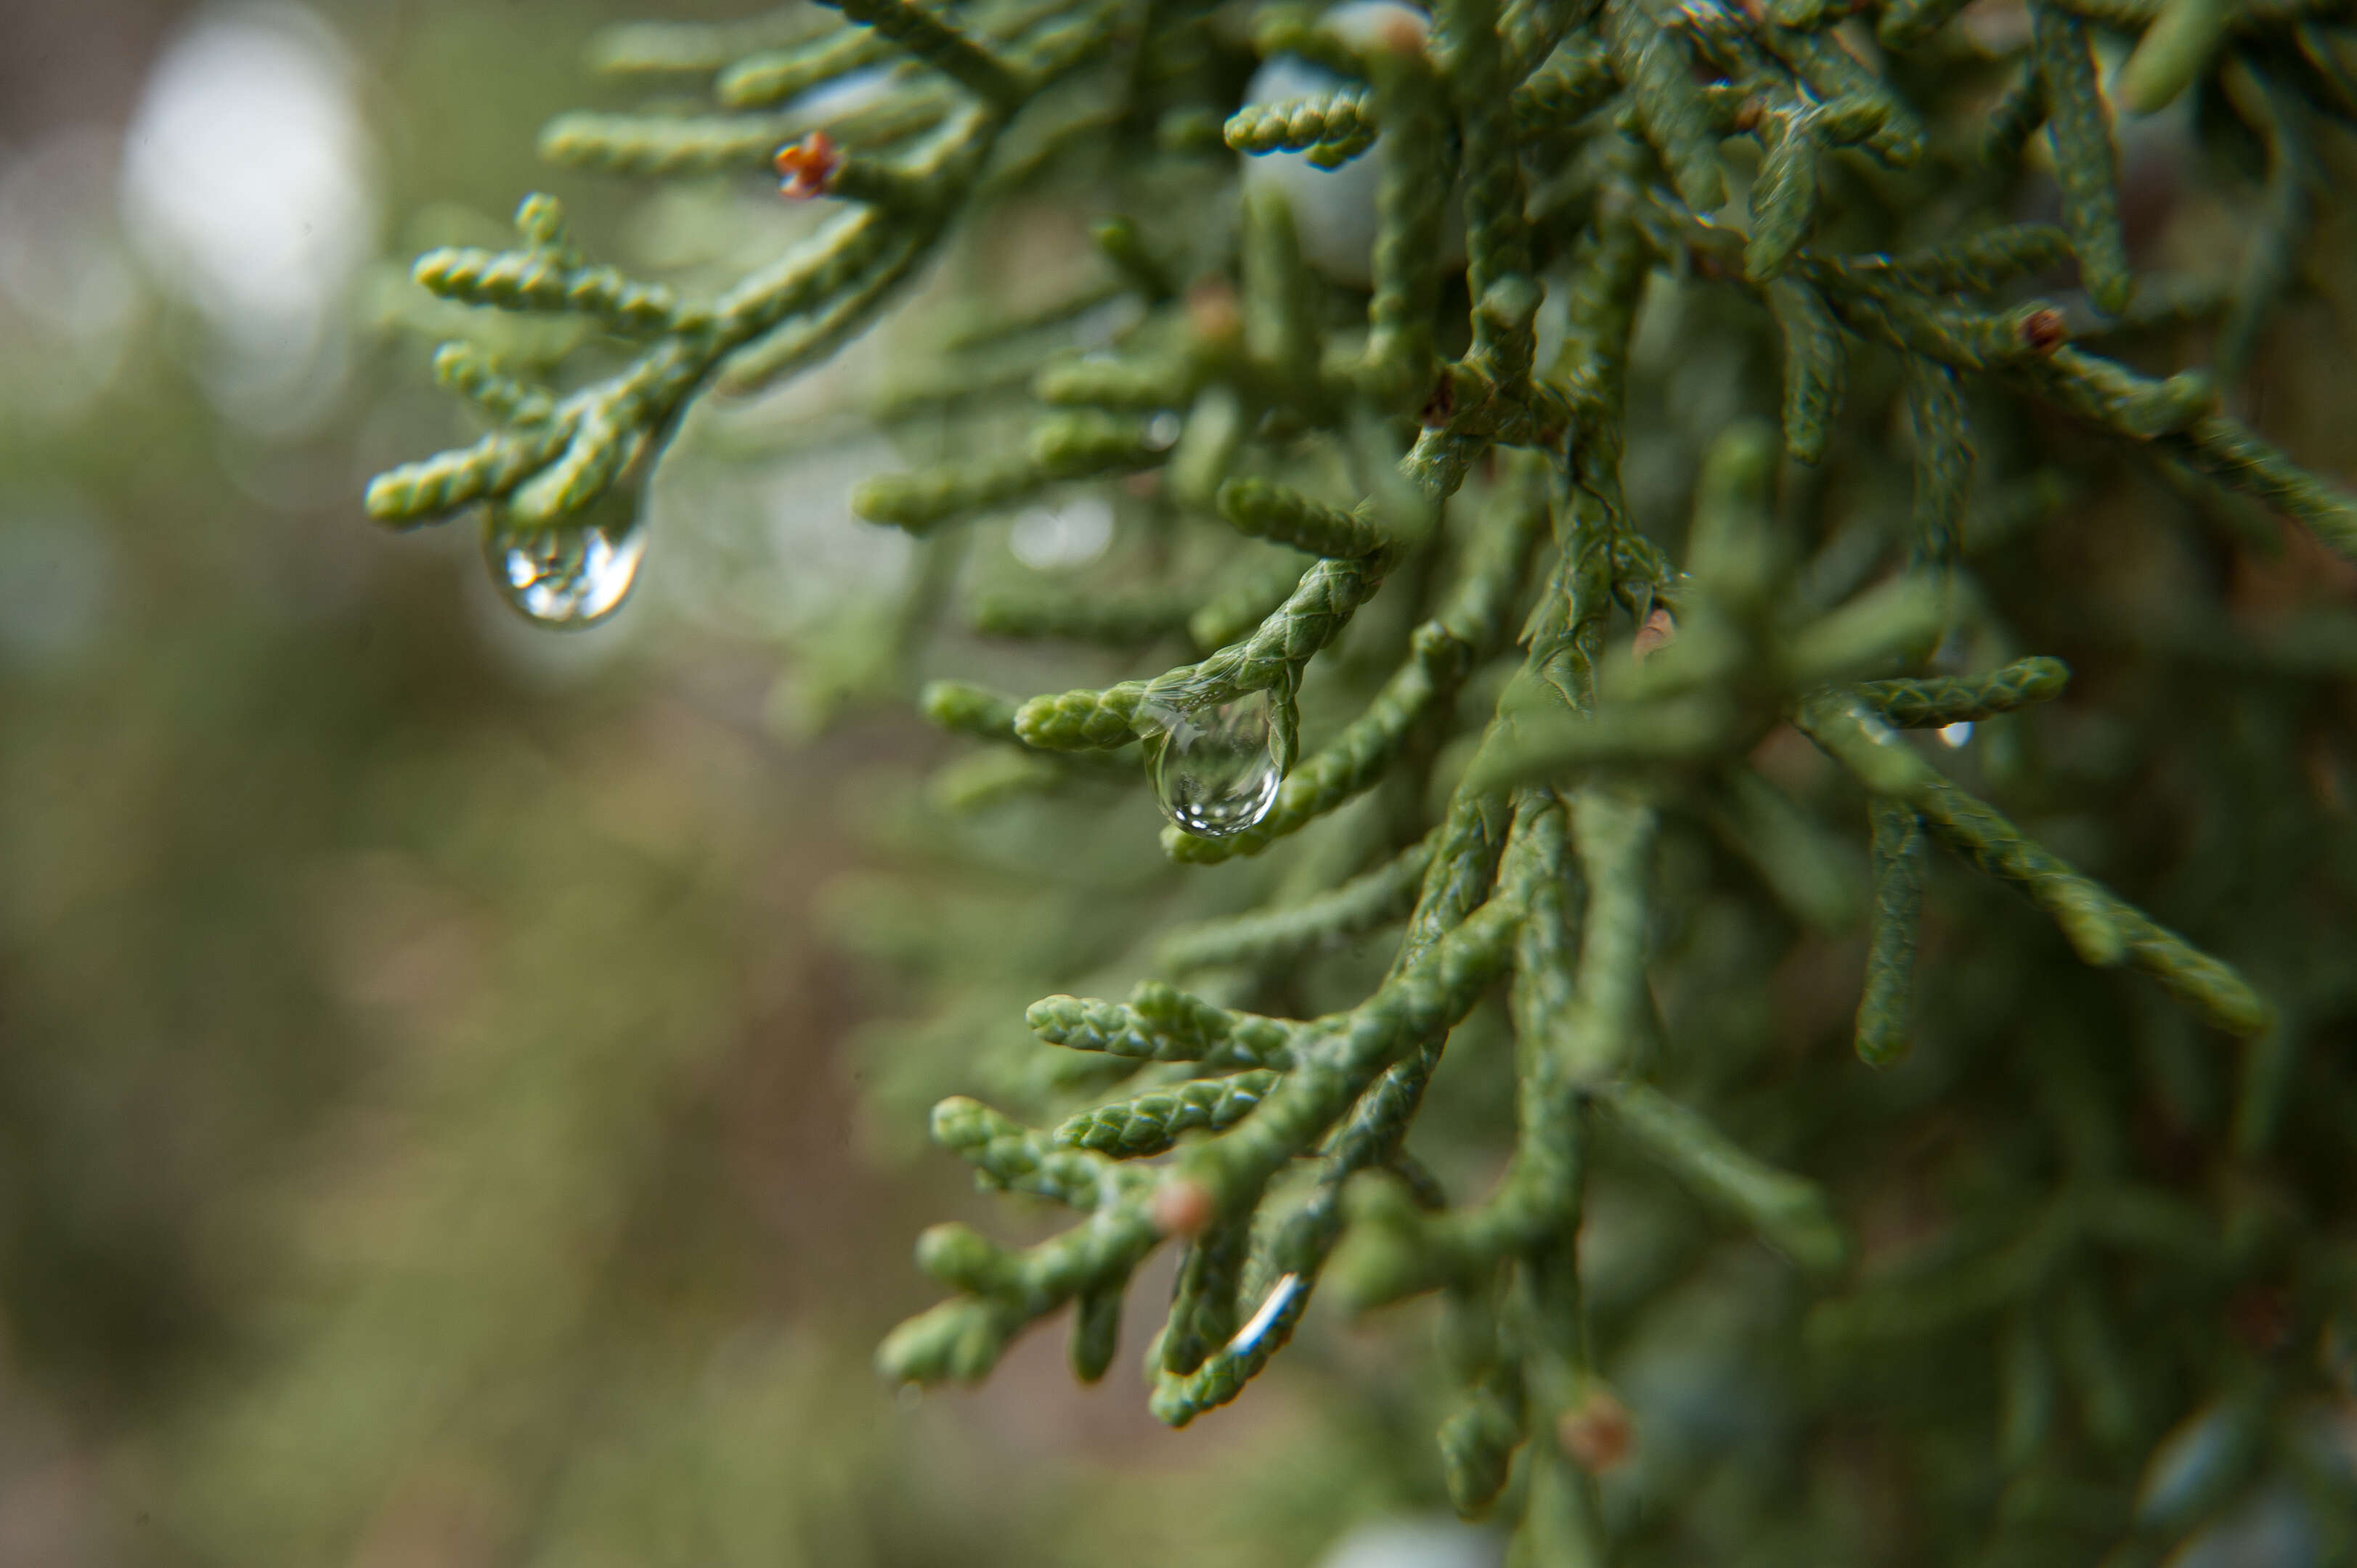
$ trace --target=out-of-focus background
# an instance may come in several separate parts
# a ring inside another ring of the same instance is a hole
[[[926,738],[881,710],[801,739],[825,680],[782,652],[798,628],[890,578],[899,559],[843,508],[858,449],[778,483],[749,468],[720,526],[660,553],[627,614],[588,634],[537,633],[493,599],[467,523],[393,537],[360,513],[367,475],[465,434],[425,368],[436,324],[405,263],[422,245],[495,236],[522,191],[562,191],[585,229],[640,266],[710,226],[770,222],[753,205],[651,215],[637,193],[540,167],[533,137],[552,113],[600,101],[581,48],[603,21],[666,9],[647,0],[392,0],[205,6],[164,0],[12,0],[0,9],[0,1564],[407,1565],[1310,1563],[1480,1561],[1470,1534],[1417,1536],[1435,1483],[1397,1461],[1376,1340],[1339,1394],[1313,1356],[1188,1433],[1161,1432],[1125,1369],[1093,1391],[1073,1388],[1052,1335],[1027,1344],[982,1392],[896,1399],[869,1371],[875,1339],[933,1293],[907,1261],[920,1226],[948,1215],[1020,1226],[970,1195],[963,1173],[861,1107],[856,1027],[892,997],[829,944],[824,888],[850,865],[836,797]]]

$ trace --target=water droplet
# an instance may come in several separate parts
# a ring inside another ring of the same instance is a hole
[[[1972,721],[1961,721],[1940,727],[1938,734],[1943,742],[1952,748],[1962,748],[1970,742],[1975,727]]]
[[[1139,726],[1145,733],[1149,772],[1164,813],[1184,832],[1206,838],[1225,837],[1245,831],[1267,816],[1283,779],[1272,744],[1271,694],[1263,691],[1227,703],[1189,707],[1152,701],[1139,714]]]
[[[533,622],[551,628],[576,629],[592,626],[613,613],[629,595],[645,553],[646,532],[633,511],[623,511],[613,521],[602,517],[530,528],[511,525],[496,512],[484,532],[484,553],[495,585],[507,601]]]
[[[1161,410],[1153,414],[1146,423],[1144,435],[1144,443],[1150,450],[1162,451],[1174,447],[1183,433],[1184,425],[1180,415],[1171,410]]]

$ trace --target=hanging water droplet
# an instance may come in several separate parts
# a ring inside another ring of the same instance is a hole
[[[1163,811],[1182,832],[1207,838],[1226,837],[1244,831],[1263,820],[1274,803],[1283,778],[1272,745],[1271,693],[1263,691],[1224,703],[1190,706],[1150,700],[1138,714],[1138,726],[1145,734],[1149,773]]]
[[[495,511],[484,531],[484,553],[495,586],[508,602],[533,622],[550,628],[576,629],[592,626],[613,613],[629,595],[645,552],[646,532],[632,510],[599,508],[590,518],[552,525],[522,528]]]

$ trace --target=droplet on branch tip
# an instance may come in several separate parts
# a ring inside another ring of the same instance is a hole
[[[503,599],[534,624],[555,629],[582,629],[600,622],[619,608],[632,588],[644,554],[647,532],[635,514],[626,514],[617,521],[591,521],[528,527],[517,525],[494,513],[484,528],[483,552],[494,585]]]
[[[1226,837],[1246,831],[1265,818],[1274,804],[1283,779],[1272,744],[1271,695],[1265,692],[1246,694],[1231,702],[1190,706],[1149,698],[1140,706],[1135,723],[1145,738],[1148,770],[1162,811],[1184,832],[1205,838]]]

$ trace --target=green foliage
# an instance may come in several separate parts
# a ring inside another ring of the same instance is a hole
[[[1883,5],[1878,61],[1845,6],[1447,2],[1435,11],[1229,12],[1105,0],[861,3],[803,38],[634,30],[608,47],[609,68],[709,77],[724,114],[560,121],[546,150],[589,167],[662,176],[750,163],[799,93],[874,71],[871,102],[778,151],[788,193],[841,204],[814,236],[705,302],[588,263],[544,197],[518,214],[523,250],[429,254],[417,281],[468,304],[587,317],[628,362],[570,391],[518,381],[461,346],[438,363],[496,422],[479,444],[381,477],[369,508],[394,523],[488,501],[507,529],[570,528],[632,486],[699,397],[775,382],[861,330],[954,237],[1062,206],[1094,222],[1100,275],[1056,302],[924,341],[935,392],[873,411],[929,459],[861,488],[856,511],[923,538],[924,564],[883,684],[976,658],[942,622],[966,532],[1089,483],[1118,510],[1114,569],[970,608],[987,635],[1192,651],[1191,662],[1026,701],[937,682],[921,704],[941,727],[998,747],[902,845],[993,875],[1012,923],[943,919],[919,891],[877,904],[856,940],[905,965],[944,1068],[1039,1123],[959,1095],[935,1108],[931,1135],[993,1187],[1078,1211],[1071,1226],[1022,1249],[938,1226],[917,1256],[950,1297],[894,1332],[877,1356],[892,1380],[980,1380],[1023,1330],[1070,1305],[1075,1371],[1103,1375],[1137,1269],[1166,1244],[1182,1253],[1167,1325],[1145,1357],[1153,1412],[1178,1426],[1238,1397],[1330,1292],[1354,1311],[1438,1293],[1453,1397],[1438,1466],[1459,1509],[1514,1518],[1517,1563],[1672,1562],[1740,1541],[1745,1561],[2150,1561],[2273,1486],[2326,1551],[2357,1542],[2356,1493],[2298,1435],[2337,1393],[2315,1348],[2352,1291],[2348,1038],[2357,854],[2342,791],[2352,611],[2333,607],[2305,636],[2234,629],[2214,585],[2183,587],[2174,621],[2136,626],[2135,558],[2219,547],[2201,523],[2273,540],[2256,501],[2357,561],[2357,502],[2227,412],[2329,187],[2312,126],[2352,118],[2341,30],[2285,5],[2033,3],[2014,47],[1965,40],[1946,4]],[[2261,230],[2235,279],[2190,315],[2223,319],[2214,367],[2146,374],[2203,339],[2143,310],[2096,37],[2140,34],[2123,93],[2141,112],[2193,91],[2266,149]],[[2090,658],[2168,766],[2185,834],[2089,822],[2126,810],[2133,764],[2066,761],[2072,732],[2029,723]],[[1154,767],[1232,780],[1232,832],[1166,832],[1160,865],[1121,845],[1140,804],[1085,791],[1133,741]],[[1511,1035],[1513,1130],[1487,1197],[1451,1201],[1495,1133],[1426,1135],[1426,1101],[1486,1027]],[[1012,972],[1136,988],[1126,1004],[1051,994],[1028,1013],[1049,1065],[969,1061]],[[1789,955],[1861,940],[1865,979],[1813,1024],[1763,1004]],[[2215,1483],[2177,1485],[2171,1424],[2212,1403],[2235,1435]],[[1238,177],[1230,149],[1327,179],[1372,156],[1371,210],[1323,210],[1316,185]],[[1240,104],[1254,54],[1314,62],[1339,83],[1307,98]],[[2024,144],[2045,124],[2061,223],[2022,223]],[[1658,1343],[1695,1314],[1715,1315],[1734,1368]],[[1699,1381],[1741,1433],[1705,1432],[1661,1380]],[[1118,300],[1111,344],[1081,353],[1072,323]],[[1363,219],[1363,271],[1312,259]],[[1641,1458],[1603,1441],[1625,1381]],[[1676,379],[1680,356],[1727,367],[1723,392]],[[2258,1336],[2233,1325],[2259,1298],[2291,1326]],[[2057,505],[2045,453],[2089,481]],[[1946,729],[1960,780],[1909,730]],[[2024,894],[2062,941],[1986,887]],[[1236,533],[1300,553],[1272,566]]]

